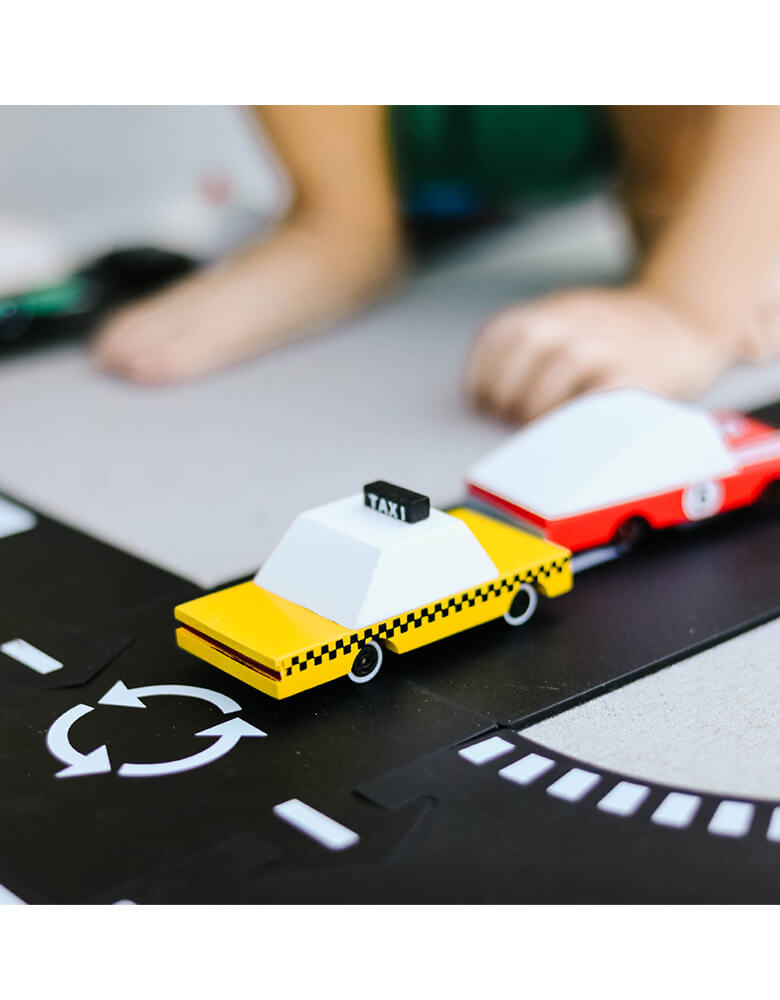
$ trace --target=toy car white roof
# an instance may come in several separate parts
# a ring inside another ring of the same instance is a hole
[[[255,577],[256,585],[352,630],[378,623],[454,593],[467,590],[498,576],[497,568],[464,522],[433,508],[426,519],[410,525],[366,507],[361,495],[355,495],[299,514]]]
[[[469,471],[468,480],[478,487],[547,518],[564,517],[679,488],[691,482],[718,477],[734,471],[734,461],[713,418],[703,410],[639,390],[619,389],[583,396],[542,417],[481,460]]]

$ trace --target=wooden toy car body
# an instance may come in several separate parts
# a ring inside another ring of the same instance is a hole
[[[471,510],[435,511],[419,523],[403,524],[364,506],[359,495],[300,515],[254,579],[177,606],[177,639],[179,646],[278,700],[346,675],[360,684],[372,679],[380,668],[384,649],[400,654],[503,616],[512,625],[522,624],[532,616],[539,594],[553,598],[572,587],[569,551],[496,519]]]
[[[475,465],[468,475],[467,492],[484,505],[507,514],[540,535],[576,551],[616,542],[633,542],[648,528],[659,529],[701,520],[757,502],[780,482],[780,431],[737,413],[711,413],[636,390],[616,390],[582,397],[533,423]]]

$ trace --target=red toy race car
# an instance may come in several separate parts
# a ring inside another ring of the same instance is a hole
[[[472,497],[517,519],[546,538],[576,551],[613,543],[636,543],[648,528],[656,529],[697,521],[750,504],[780,491],[780,430],[737,413],[711,413],[640,390],[619,389],[582,396],[528,426],[477,463],[468,473],[467,490]]]

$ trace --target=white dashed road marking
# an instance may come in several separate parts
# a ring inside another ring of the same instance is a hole
[[[351,847],[360,840],[358,834],[298,799],[291,799],[273,806],[273,813],[297,829],[331,850],[341,850]]]
[[[6,642],[0,645],[0,651],[40,674],[47,674],[62,669],[63,663],[22,639],[17,638]]]
[[[528,785],[555,766],[555,761],[535,753],[530,753],[521,759],[505,767],[498,772],[500,777],[521,785]]]
[[[650,790],[648,786],[625,781],[621,781],[598,802],[597,806],[599,810],[623,817],[632,815],[638,810],[649,794]]]
[[[745,837],[750,831],[754,820],[756,807],[754,803],[730,800],[721,800],[714,812],[706,829],[713,835],[736,838]],[[702,798],[697,794],[672,791],[667,794],[649,818],[654,824],[683,830],[691,825],[702,804]],[[647,800],[651,791],[650,786],[621,779],[595,804],[600,811],[622,817],[633,816]],[[574,766],[545,789],[550,796],[569,802],[578,802],[585,798],[602,780],[603,775]],[[556,766],[554,759],[532,752],[500,769],[497,774],[502,778],[522,786],[529,785]],[[513,744],[495,735],[457,752],[460,756],[474,764],[480,765],[495,759],[516,748]],[[766,832],[766,838],[771,842],[780,843],[780,804],[774,808]]]
[[[690,825],[701,804],[701,797],[694,795],[677,792],[670,792],[657,808],[651,818],[653,822],[661,825],[678,828],[684,828]]]
[[[0,905],[5,905],[24,904],[24,901],[5,887],[0,884]]]
[[[476,765],[482,765],[516,749],[514,744],[498,736],[494,736],[458,751],[460,757]]]
[[[601,775],[578,768],[573,768],[547,788],[547,793],[555,797],[566,801],[575,802],[585,797],[601,780]]]
[[[37,519],[33,513],[0,497],[0,538],[8,537],[32,529],[36,525]]]
[[[719,804],[710,821],[708,827],[709,832],[716,835],[732,837],[741,837],[747,834],[752,823],[755,809],[751,803],[725,800]]]

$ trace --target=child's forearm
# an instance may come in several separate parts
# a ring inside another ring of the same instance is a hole
[[[385,113],[382,107],[303,107],[258,108],[259,118],[285,164],[293,186],[294,206],[290,216],[267,242],[247,252],[238,263],[237,277],[255,275],[253,301],[262,293],[263,317],[258,317],[257,338],[270,345],[342,317],[384,287],[400,271],[402,238],[387,144]]]
[[[96,339],[95,356],[104,367],[143,382],[156,383],[194,377],[249,357],[343,317],[381,290],[401,270],[402,252],[394,181],[389,157],[383,108],[369,106],[337,108],[283,107],[264,110],[260,117],[289,174],[294,201],[290,214],[268,238],[237,255],[111,317]]]
[[[769,265],[780,248],[780,111],[776,108],[731,108],[715,110],[699,163],[679,210],[651,253],[640,275],[640,286],[662,296],[702,329],[722,338],[730,338],[752,303]]]
[[[361,305],[392,282],[402,271],[401,237],[391,228],[355,227],[305,212],[296,212],[277,229],[266,242],[251,248],[224,265],[231,270],[235,294],[246,296],[248,305],[262,301],[262,312],[256,316],[255,333],[258,344],[263,343],[269,347],[337,320]]]

